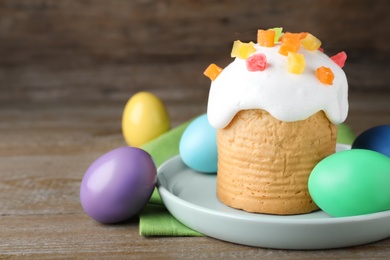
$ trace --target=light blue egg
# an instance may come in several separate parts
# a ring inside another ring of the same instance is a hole
[[[203,114],[192,121],[185,130],[180,140],[179,148],[179,152],[182,160],[188,167],[196,171],[207,173],[215,173],[217,170],[218,159],[216,139],[216,129],[211,126],[208,121],[206,114]]]

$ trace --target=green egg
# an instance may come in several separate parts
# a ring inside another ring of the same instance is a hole
[[[344,123],[342,123],[338,125],[337,142],[337,143],[346,144],[352,144],[354,141],[356,137],[351,127],[350,127]]]
[[[325,212],[332,216],[337,217],[353,216],[373,213],[388,210],[390,210],[390,158],[380,153],[374,151],[359,149],[353,149],[339,152],[327,157],[317,164],[310,175],[308,185],[310,194],[317,205]]]

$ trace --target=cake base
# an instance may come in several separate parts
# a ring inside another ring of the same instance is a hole
[[[293,122],[283,122],[274,118],[267,111],[256,109],[239,111],[227,127],[217,130],[218,160],[217,187],[217,196],[220,201],[231,207],[244,210],[249,212],[284,215],[308,213],[318,209],[317,205],[311,199],[308,189],[308,178],[315,165],[324,158],[335,152],[337,132],[337,127],[329,121],[325,114],[321,111],[304,120]]]

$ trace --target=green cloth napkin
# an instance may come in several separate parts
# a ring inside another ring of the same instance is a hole
[[[187,227],[174,218],[165,207],[156,187],[148,203],[140,213],[139,233],[143,236],[203,236],[203,234],[197,232]],[[179,154],[179,144],[181,136],[186,128],[192,120],[187,122],[165,133],[141,147],[151,155],[157,167],[158,167],[167,160],[175,155]]]

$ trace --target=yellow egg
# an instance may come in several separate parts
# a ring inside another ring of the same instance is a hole
[[[170,129],[170,121],[168,113],[164,104],[157,96],[148,92],[139,92],[130,98],[124,109],[122,117],[122,131],[127,144],[131,146],[138,147],[157,137]]]

